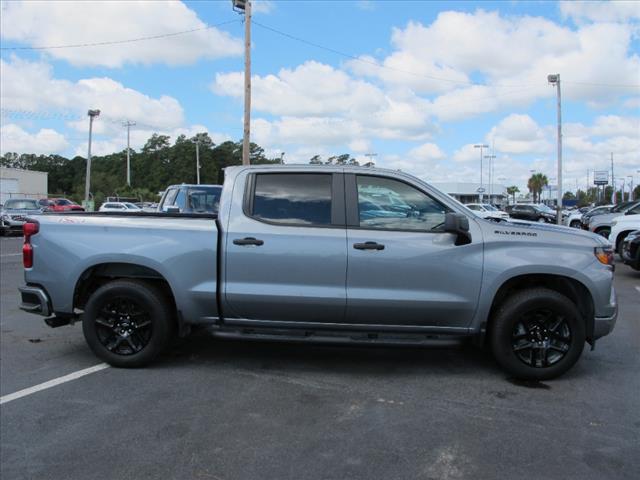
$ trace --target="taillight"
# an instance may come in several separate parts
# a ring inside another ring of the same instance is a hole
[[[610,245],[605,247],[597,247],[594,249],[594,253],[599,262],[605,265],[613,265],[614,259],[613,249]]]
[[[33,248],[30,242],[31,237],[39,232],[39,223],[31,220],[26,223],[23,226],[24,242],[22,251],[23,255],[23,264],[24,268],[33,268],[33,261],[34,257],[33,252]]]

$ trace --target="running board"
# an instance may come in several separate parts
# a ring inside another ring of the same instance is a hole
[[[300,343],[331,344],[394,346],[454,347],[460,345],[463,339],[469,338],[469,335],[444,335],[422,334],[365,333],[359,332],[293,331],[270,331],[250,329],[229,329],[212,326],[205,329],[208,333],[218,338],[260,341],[270,341]]]

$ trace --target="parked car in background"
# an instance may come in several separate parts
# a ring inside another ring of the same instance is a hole
[[[589,221],[593,216],[609,213],[615,205],[610,204],[608,205],[603,205],[595,207],[586,213],[582,215],[581,220],[581,226],[583,230],[588,230]]]
[[[611,225],[614,219],[622,215],[631,215],[640,213],[640,201],[636,201],[634,202],[624,202],[612,208],[609,213],[597,215],[590,218],[588,230],[608,238],[611,231]]]
[[[70,200],[63,198],[51,198],[49,199],[43,199],[39,200],[39,204],[43,207],[48,211],[58,212],[75,211],[84,211],[85,209],[81,206]]]
[[[186,213],[217,213],[222,189],[222,185],[204,185],[183,184],[169,186],[165,191],[158,205],[158,211],[163,212]]]
[[[4,236],[11,233],[18,233],[22,234],[22,228],[28,216],[42,213],[43,209],[37,200],[33,199],[26,199],[10,198],[4,204],[0,212],[0,235]]]
[[[628,234],[629,234],[633,231],[640,230],[640,204],[636,207],[628,211],[627,214],[616,217],[611,221],[611,231],[609,237],[611,243],[622,259],[621,251],[622,243]]]
[[[509,214],[512,218],[543,223],[556,223],[556,214],[543,204],[518,204],[513,206]]]
[[[99,210],[101,212],[120,212],[124,213],[139,212],[143,210],[132,203],[126,202],[107,202],[102,204]]]
[[[564,225],[569,226],[573,228],[581,228],[581,222],[582,216],[590,210],[592,210],[588,207],[583,207],[578,209],[572,210],[567,212],[566,216],[563,221]]]
[[[134,204],[142,210],[142,211],[149,212],[153,212],[157,211],[158,205],[158,203],[150,202],[138,202]]]
[[[624,263],[636,270],[640,270],[640,230],[636,230],[628,234],[622,243],[621,250],[621,255]]]
[[[500,210],[492,205],[489,204],[472,203],[464,205],[468,208],[474,212],[474,213],[482,218],[488,219],[507,220],[509,219],[509,214]]]

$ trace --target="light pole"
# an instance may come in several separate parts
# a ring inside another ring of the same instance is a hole
[[[200,170],[199,149],[199,140],[195,140],[196,148],[196,165],[197,181],[198,186],[200,183]]]
[[[480,150],[480,186],[478,190],[479,196],[479,203],[483,203],[483,190],[484,192],[483,183],[483,149],[485,148],[489,148],[489,146],[484,144],[476,144],[475,143],[474,148],[479,148]]]
[[[557,183],[558,187],[557,196],[557,223],[558,225],[562,224],[562,144],[562,132],[561,109],[561,89],[560,74],[549,74],[547,78],[549,83],[556,86],[557,90],[557,170]]]
[[[251,98],[251,58],[250,54],[251,38],[251,25],[252,9],[251,0],[232,0],[233,9],[239,13],[244,12],[245,18],[245,55],[244,88],[244,125],[243,144],[242,165],[250,165],[250,120]]]
[[[135,126],[137,124],[134,122],[127,121],[121,124],[127,128],[127,177],[126,175],[127,185],[130,186],[131,185],[130,170],[130,128],[131,126]]]
[[[96,109],[92,110],[88,110],[88,115],[90,120],[89,127],[88,153],[87,162],[86,174],[85,189],[85,207],[87,210],[89,205],[90,187],[91,161],[92,130],[92,125],[95,117],[99,116],[101,110]]]
[[[490,155],[485,155],[484,158],[489,160],[489,179],[488,183],[489,197],[489,202],[491,205],[492,199],[492,167],[493,161],[496,157],[495,153]]]

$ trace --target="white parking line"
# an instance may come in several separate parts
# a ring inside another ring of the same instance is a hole
[[[29,395],[79,378],[99,371],[110,367],[105,362],[91,367],[77,371],[72,373],[22,390],[0,397],[0,405]]]
[[[0,255],[0,258],[9,257],[20,256],[23,254],[21,253],[17,253],[13,254],[8,254]]]

